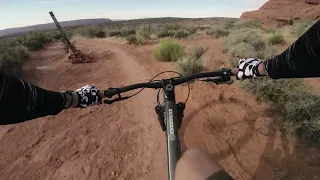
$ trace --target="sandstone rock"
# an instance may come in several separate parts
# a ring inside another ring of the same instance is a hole
[[[240,18],[245,19],[257,20],[261,22],[263,24],[276,24],[278,23],[277,19],[290,19],[294,20],[303,19],[316,19],[320,17],[320,3],[316,3],[320,1],[320,0],[270,0],[262,6],[259,10],[252,11],[243,13]]]

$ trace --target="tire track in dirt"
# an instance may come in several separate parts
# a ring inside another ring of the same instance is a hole
[[[135,107],[134,114],[140,114],[135,119],[140,120],[141,126],[141,131],[143,131],[141,147],[142,148],[139,153],[141,158],[141,162],[143,171],[153,174],[149,172],[156,166],[157,170],[161,172],[160,168],[164,169],[166,165],[165,161],[155,161],[155,159],[159,157],[164,159],[166,159],[166,155],[165,134],[161,130],[160,126],[158,123],[156,114],[154,110],[155,104],[156,94],[156,90],[145,89],[142,93],[132,98]],[[139,57],[127,53],[128,51],[127,47],[123,47],[123,45],[119,45],[111,43],[108,43],[108,47],[111,47],[120,61],[121,66],[123,71],[127,74],[125,80],[126,85],[132,84],[140,82],[144,82],[148,81],[147,78],[152,77],[145,68],[138,63],[137,62]],[[162,175],[153,176],[152,179],[165,179],[167,175],[163,172]],[[132,92],[128,94],[133,94]]]

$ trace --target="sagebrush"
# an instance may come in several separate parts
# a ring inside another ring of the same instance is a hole
[[[262,38],[256,31],[247,29],[239,29],[241,30],[234,31],[227,36],[223,41],[223,49],[227,51],[229,49],[242,42],[252,45],[256,51],[260,51],[261,50],[265,47],[265,43]]]
[[[169,62],[170,61],[176,61],[180,58],[184,56],[184,48],[172,39],[168,38],[164,39],[161,39],[159,44],[158,45],[155,49],[153,54],[155,58],[159,61]]]
[[[269,38],[268,40],[269,44],[274,45],[281,45],[285,43],[284,36],[280,33],[273,33]]]
[[[179,30],[175,32],[174,37],[178,39],[187,39],[190,34],[188,31],[183,30]]]
[[[21,76],[22,72],[22,67],[23,65],[29,57],[28,48],[22,45],[18,45],[7,49],[4,53],[0,55],[0,71],[6,74],[14,76]]]
[[[216,27],[212,29],[207,31],[207,35],[210,35],[216,38],[224,37],[229,35],[230,33],[227,29],[219,27]]]
[[[204,63],[202,57],[202,55],[208,50],[202,47],[198,47],[193,49],[191,49],[189,54],[181,58],[178,62],[179,68],[179,72],[183,75],[185,76],[190,75],[201,72],[205,67],[204,68]]]
[[[131,35],[126,38],[128,42],[128,44],[141,45],[143,45],[145,41],[144,37],[137,35]]]
[[[157,35],[158,38],[173,37],[174,37],[175,33],[174,31],[168,30],[162,30],[164,31],[160,31]]]
[[[42,32],[32,32],[27,35],[20,38],[19,43],[26,46],[28,49],[32,50],[36,50],[44,48],[45,45],[53,41],[53,39],[51,37],[47,36]]]
[[[302,36],[314,23],[313,20],[299,20],[301,21],[296,21],[294,24],[292,33],[296,35],[298,37]]]
[[[269,78],[262,78],[248,81],[243,84],[243,88],[251,91],[258,97],[272,102],[272,109],[281,112],[284,116],[283,122],[286,127],[293,132],[298,135],[302,138],[314,142],[320,142],[320,97],[308,89],[304,83],[303,79],[285,79],[273,80]]]

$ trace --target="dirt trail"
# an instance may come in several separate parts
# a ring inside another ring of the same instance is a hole
[[[42,118],[21,124],[0,127],[0,179],[80,179],[117,179],[121,180],[136,179],[167,179],[167,170],[165,136],[159,126],[154,110],[156,95],[155,90],[144,90],[141,94],[128,100],[110,105],[97,106],[86,109],[72,109],[64,111],[58,115]],[[268,109],[268,105],[257,101],[254,97],[238,88],[237,84],[230,86],[219,86],[197,82],[191,85],[191,96],[186,108],[184,121],[180,132],[183,150],[194,147],[206,150],[236,179],[315,179],[320,178],[317,174],[320,169],[320,154],[318,150],[296,142],[294,138],[283,135],[274,123],[277,118],[276,114]],[[84,52],[94,57],[95,63],[88,64],[70,65],[63,53],[61,44],[53,44],[42,51],[34,52],[32,58],[25,68],[28,73],[27,79],[44,88],[55,90],[71,90],[92,82],[101,88],[115,87],[145,81],[159,72],[166,70],[176,70],[175,64],[169,63],[157,63],[152,56],[153,44],[137,47],[109,42],[104,39],[79,39],[76,43]],[[208,46],[210,50],[206,53],[208,70],[220,68],[227,65],[226,55],[221,54],[220,41],[205,38],[196,40],[182,42],[186,47],[199,46]],[[181,101],[185,98],[186,88],[177,88],[177,99]]]

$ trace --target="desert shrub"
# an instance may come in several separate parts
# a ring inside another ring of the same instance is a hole
[[[165,27],[164,29],[165,26],[161,24],[153,24],[155,25],[151,25],[151,31],[150,29],[151,34],[157,34],[161,32],[165,31]]]
[[[78,35],[89,38],[104,38],[106,37],[106,33],[104,28],[96,26],[87,26],[89,27],[84,27],[73,30],[72,33],[74,35]]]
[[[312,92],[308,90],[301,79],[287,79],[273,80],[269,78],[262,78],[248,81],[243,84],[243,88],[249,90],[255,94],[259,98],[271,101],[273,103],[272,108],[277,111],[281,112],[283,115],[283,123],[288,127],[293,130],[294,133],[298,135],[303,139],[315,142],[320,142],[320,97]]]
[[[159,32],[157,35],[158,38],[170,37],[174,37],[175,33],[174,31],[162,30],[164,31]]]
[[[188,32],[189,35],[195,34],[193,33],[196,33],[197,27],[192,25],[188,25],[183,28]]]
[[[145,26],[139,29],[138,30],[136,33],[138,35],[142,37],[147,40],[150,39],[151,31],[151,27],[149,26]]]
[[[131,35],[136,34],[136,31],[134,29],[126,28],[128,27],[123,27],[122,29],[121,27],[120,33],[121,37],[127,37]]]
[[[166,39],[161,39],[159,44],[155,49],[153,53],[154,57],[159,61],[169,62],[170,61],[176,61],[183,56],[184,56],[184,48],[173,40],[168,38]]]
[[[233,27],[236,29],[244,29],[242,28],[250,29],[261,28],[261,23],[257,21],[245,20],[240,20],[236,22],[232,25],[234,25]]]
[[[233,47],[232,46],[229,50],[229,55],[233,57],[240,58],[246,58],[253,57],[257,57],[257,53],[252,45],[249,44],[244,42],[242,42],[238,44]]]
[[[10,48],[14,47],[20,44],[20,40],[22,40],[18,37],[11,37],[9,38],[4,38],[0,40],[0,54],[2,54]]]
[[[145,43],[146,39],[144,39],[144,37],[138,35],[136,36],[137,40],[137,45],[143,45]]]
[[[110,30],[108,34],[108,36],[113,37],[117,36],[121,36],[121,34],[120,30],[114,29],[112,30]]]
[[[267,33],[276,33],[276,30],[273,28],[269,28],[265,30]]]
[[[166,24],[165,27],[166,30],[179,30],[181,26],[178,24]]]
[[[52,41],[51,37],[45,36],[46,35],[42,32],[33,32],[23,37],[19,40],[21,44],[26,46],[28,49],[33,50],[41,49],[43,48],[45,44],[52,42]]]
[[[232,66],[236,65],[240,58],[252,58],[269,59],[275,56],[276,54],[276,49],[269,45],[266,45],[262,39],[255,31],[247,30],[241,30],[239,31],[235,31],[231,33],[228,37],[224,39],[223,46],[226,52],[227,51],[228,51],[230,58],[229,56],[229,61]]]
[[[206,48],[201,47],[197,47],[195,48],[190,50],[190,53],[186,56],[181,57],[178,62],[179,68],[180,73],[185,76],[190,75],[201,72],[203,69],[204,71],[204,65],[202,57],[203,54],[207,52],[208,49]]]
[[[223,47],[224,51],[226,51],[238,44],[242,42],[252,45],[256,51],[259,51],[265,48],[265,44],[262,38],[253,30],[243,29],[239,29],[241,30],[234,31],[227,36],[223,41]]]
[[[73,29],[66,31],[67,38],[68,36],[68,35],[72,37],[78,36],[82,36],[87,37],[89,33],[87,33],[88,31],[84,28],[76,28],[78,29]]]
[[[298,37],[302,36],[314,23],[312,20],[304,20],[302,21],[298,21],[294,23],[292,34],[294,34]]]
[[[183,57],[179,59],[178,64],[179,68],[179,72],[183,75],[188,76],[186,75],[191,75],[197,73],[198,73],[205,69],[202,57],[208,50],[208,48],[201,47],[198,47],[191,49],[188,55],[184,56]]]
[[[268,39],[268,43],[272,45],[284,44],[285,43],[284,36],[280,33],[275,33],[271,35]]]
[[[190,56],[192,56],[198,59],[202,57],[202,55],[206,53],[208,50],[208,48],[200,47],[195,47],[197,48],[192,48],[194,49],[190,50]]]
[[[128,44],[137,44],[137,39],[136,35],[131,35],[126,38],[128,42]]]
[[[175,32],[174,37],[178,39],[188,39],[186,38],[190,35],[188,31],[183,30],[179,30]]]
[[[128,44],[141,45],[143,45],[145,41],[145,40],[142,36],[136,35],[131,35],[126,38],[128,42]]]
[[[204,70],[203,60],[200,58],[196,58],[195,56],[189,55],[190,56],[185,56],[181,58],[178,62],[179,68],[179,72],[183,75],[185,76],[190,75],[201,72],[203,70]]]
[[[229,35],[229,31],[227,29],[223,28],[216,27],[212,29],[208,31],[207,30],[207,35],[210,35],[216,38],[228,36]]]
[[[26,47],[22,45],[17,45],[17,46],[9,48],[2,54],[0,56],[0,71],[7,74],[15,76],[20,76],[22,72],[22,67],[24,63],[25,63],[29,56],[28,52],[27,47]]]
[[[62,39],[62,37],[59,31],[52,31],[48,32],[46,32],[43,34],[54,42]]]
[[[263,48],[263,49],[257,52],[258,58],[260,59],[267,60],[272,58],[276,56],[277,52],[275,48],[273,46],[267,45]]]
[[[235,22],[237,21],[233,20],[229,20],[225,23],[224,24],[224,28],[228,30],[233,28],[235,26]]]
[[[102,29],[96,29],[92,31],[91,34],[92,37],[103,38],[107,37],[106,36],[106,34],[104,30]]]
[[[209,26],[200,26],[199,29],[202,30],[208,30],[212,28]]]
[[[105,38],[106,36],[105,30],[104,29],[99,27],[95,27],[89,26],[90,27],[81,28],[83,29],[79,31],[80,35],[85,36],[83,37],[94,38]]]

